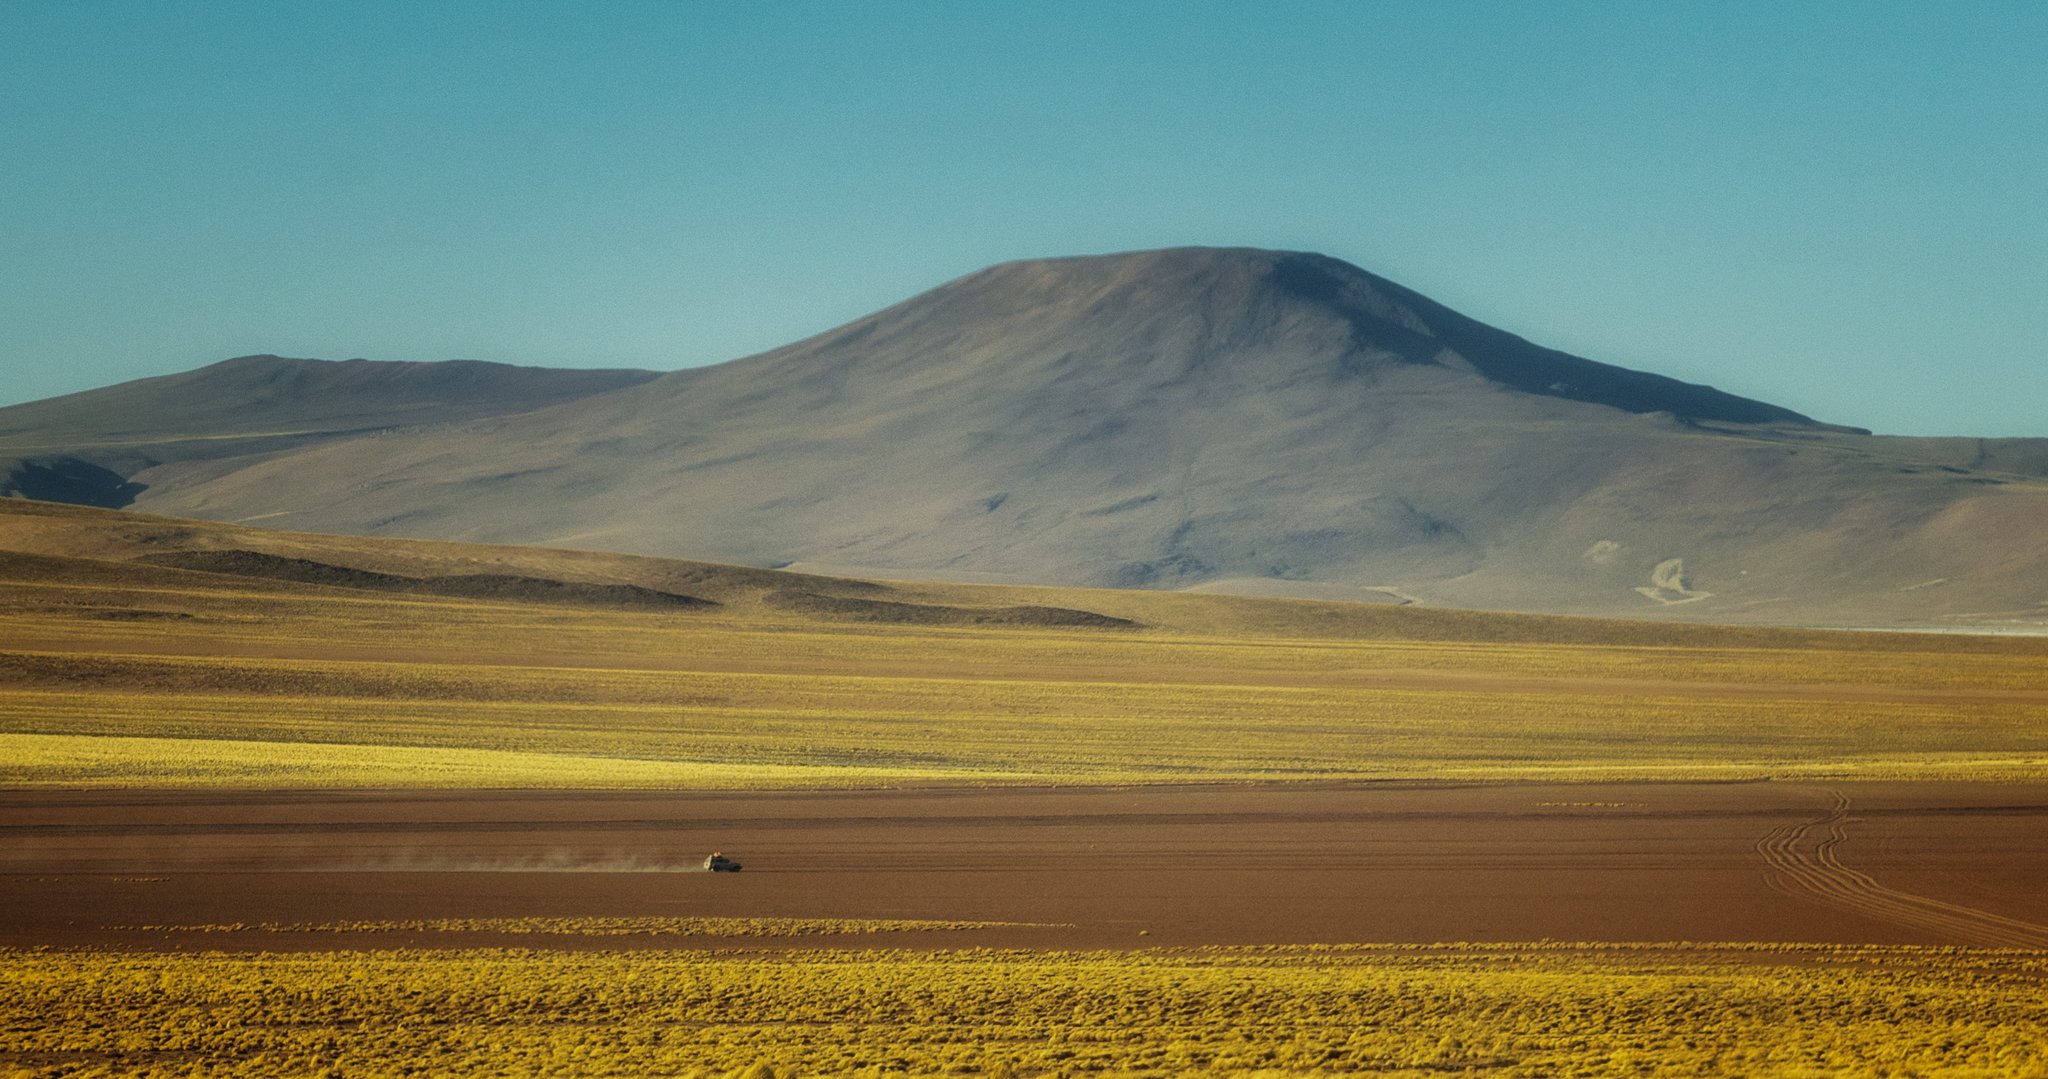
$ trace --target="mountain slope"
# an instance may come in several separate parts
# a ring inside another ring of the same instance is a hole
[[[1837,631],[1636,621],[1150,590],[879,581],[592,551],[305,533],[25,500],[0,499],[0,581],[16,586],[0,592],[0,613],[69,619],[147,622],[135,608],[110,604],[117,597],[53,596],[46,588],[76,585],[133,590],[133,604],[177,604],[194,592],[255,591],[310,598],[446,597],[440,582],[487,579],[550,582],[554,594],[463,595],[474,601],[607,608],[627,613],[784,626],[865,624],[972,625],[988,628],[1077,630],[1091,635],[1202,638],[1540,644],[1728,649],[1965,653],[2036,659],[2048,654],[2048,640],[1945,634],[1847,634]],[[700,603],[647,603],[644,592],[696,598]]]
[[[647,381],[654,372],[622,370],[553,370],[474,361],[420,362],[327,361],[249,355],[187,371],[0,409],[0,493],[101,505],[123,505],[140,491],[126,476],[168,462],[246,458],[361,433],[524,412]]]
[[[1779,622],[2028,622],[2048,617],[2048,490],[2036,441],[1879,439],[1738,396],[1544,350],[1332,258],[1255,250],[1181,249],[995,266],[810,340],[732,363],[674,374],[522,414],[326,442],[223,468],[171,460],[121,478],[148,485],[135,502],[153,511],[315,530],[574,546],[767,564],[798,563],[907,576],[955,575],[1059,583],[1311,593],[1529,610]]]

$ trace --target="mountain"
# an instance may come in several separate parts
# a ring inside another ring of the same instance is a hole
[[[134,485],[136,509],[307,530],[566,546],[883,575],[1264,592],[1537,611],[1779,623],[2033,625],[2048,622],[2048,440],[1884,439],[1751,399],[1543,349],[1343,262],[1317,255],[1238,249],[1175,250],[1000,264],[824,334],[756,357],[636,381],[546,406],[467,419],[424,408],[414,425],[215,459],[165,457],[131,470],[79,452]]]
[[[125,505],[144,488],[126,477],[168,463],[241,458],[400,427],[449,423],[529,411],[657,378],[656,372],[625,370],[553,370],[474,361],[419,362],[325,361],[261,355],[235,358],[184,373],[150,378],[0,409],[0,493],[108,506]]]

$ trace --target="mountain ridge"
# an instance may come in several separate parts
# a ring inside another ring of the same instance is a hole
[[[1210,309],[1241,312],[1233,323],[1209,329],[1224,348],[1260,346],[1285,315],[1255,289],[1263,282],[1281,295],[1326,309],[1351,330],[1348,357],[1364,367],[1388,360],[1465,369],[1511,389],[1612,407],[1634,413],[1667,411],[1684,418],[1750,424],[1796,424],[1867,434],[1866,429],[1822,423],[1792,410],[1704,386],[1601,363],[1532,344],[1523,338],[1473,320],[1394,282],[1323,254],[1243,248],[1183,247],[1105,255],[1016,260],[964,275],[908,300],[820,334],[730,364],[764,362],[793,351],[853,344],[912,311],[921,319],[962,317],[950,307],[979,305],[972,315],[999,323],[1019,313],[1080,304],[1092,309],[1129,305],[1135,287],[1160,292],[1162,283],[1186,293],[1202,293]],[[1208,355],[1220,346],[1213,342],[1188,354]],[[673,379],[711,369],[693,368],[663,377]]]
[[[659,373],[626,369],[562,369],[527,367],[476,360],[414,361],[322,360],[259,354],[231,358],[188,371],[127,381],[110,386],[0,408],[0,452],[24,435],[56,428],[76,444],[88,446],[151,445],[228,435],[333,434],[404,423],[411,416],[433,409],[436,421],[522,411],[654,379]],[[280,424],[307,428],[302,431],[273,432]]]
[[[0,496],[43,498],[111,508],[127,505],[149,485],[132,481],[133,474],[173,462],[248,457],[419,423],[448,423],[524,411],[652,380],[657,373],[622,369],[559,370],[477,361],[329,361],[260,354],[232,358],[194,369],[0,408]]]
[[[925,573],[1065,584],[1168,588],[1280,585],[1400,595],[1415,603],[1641,617],[1855,624],[2048,619],[2048,538],[2047,440],[1923,440],[1873,436],[1737,395],[1547,350],[1328,256],[1249,249],[1178,249],[997,264],[794,344],[715,366],[651,375],[523,410],[450,417],[223,458],[166,459],[118,477],[142,485],[137,509],[321,531],[583,547],[764,565],[821,563],[903,578]]]

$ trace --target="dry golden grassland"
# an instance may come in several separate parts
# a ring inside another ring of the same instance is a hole
[[[1430,948],[1340,947],[1065,953],[991,951],[573,952],[502,950],[158,954],[44,950],[0,953],[0,1068],[15,1074],[704,1074],[1185,1072],[1198,1069],[1527,1075],[2038,1075],[2048,1071],[2048,962],[2039,954],[1908,948],[1461,946]]]
[[[1146,629],[1121,630],[922,626],[815,621],[735,600],[709,613],[657,613],[365,594],[187,572],[165,583],[0,578],[0,785],[737,787],[1437,778],[1452,779],[1813,778],[2037,779],[2048,775],[2048,650],[2013,643],[1914,642],[1883,635],[1739,634],[1740,644],[1560,643],[1327,636],[1307,614],[1297,636],[1284,631],[1285,601],[1237,601],[1263,612],[1260,633],[1207,634],[1173,623],[1178,597],[1158,597]],[[1145,597],[1097,596],[1142,620]],[[1095,593],[1061,592],[1053,598],[1083,604]]]
[[[761,788],[1389,779],[2048,778],[2048,642],[1675,627],[1163,594],[859,584],[610,556],[276,534],[62,508],[0,506],[0,785],[19,787],[416,787]],[[1098,951],[914,950],[910,939],[972,945],[989,922],[745,917],[476,917],[373,921],[321,912],[297,922],[136,926],[115,949],[0,948],[0,1074],[454,1074],[1177,1073],[1202,1069],[1504,1075],[2048,1075],[2048,955],[2038,951],[1760,945],[1372,945]],[[172,569],[127,561],[153,552],[233,549],[401,575],[507,572],[680,591],[716,602],[673,611],[454,599]],[[1097,612],[1136,628],[1047,628],[1047,607]],[[973,612],[1038,611],[978,625]]]
[[[952,932],[1025,926],[1033,923],[946,920],[756,917],[523,917],[519,918],[453,918],[305,923],[234,923],[191,925],[147,925],[131,927],[133,931],[161,934],[238,934],[254,932],[291,935],[348,934],[480,934],[521,936],[747,938],[816,937],[858,934]]]
[[[1675,626],[1161,593],[864,583],[614,555],[293,534],[6,500],[0,507],[0,784],[22,786],[734,787],[1383,779],[2041,778],[2048,775],[2048,641]],[[677,612],[461,599],[167,568],[146,559],[226,549],[398,575],[506,573],[669,590],[712,602]],[[1138,628],[1050,628],[1032,623],[919,625],[902,611],[981,614],[1065,608],[1127,619]],[[791,606],[791,595],[835,599]]]

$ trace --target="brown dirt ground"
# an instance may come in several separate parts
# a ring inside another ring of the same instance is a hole
[[[1152,945],[1571,940],[1973,944],[2022,942],[2048,918],[2048,784],[1707,784],[1266,786],[758,793],[490,792],[0,792],[0,944],[236,948],[512,944],[524,946],[736,947],[732,938],[620,937],[571,939],[467,934],[161,933],[118,927],[515,917],[834,917],[1053,923],[1037,928],[860,936],[859,942],[916,946],[1118,947]],[[685,871],[716,847],[747,863],[737,876]],[[1785,838],[1775,871],[1760,846],[1772,834]],[[849,942],[812,936],[771,946]]]

